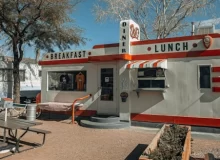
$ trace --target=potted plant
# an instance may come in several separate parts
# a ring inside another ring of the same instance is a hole
[[[163,126],[153,139],[152,141],[146,149],[139,158],[139,160],[153,160],[172,159],[174,156],[176,159],[189,160],[191,151],[191,128],[190,126],[176,125],[163,125]]]

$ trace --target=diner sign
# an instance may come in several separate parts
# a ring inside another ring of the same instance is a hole
[[[48,59],[53,60],[70,59],[74,59],[87,58],[88,56],[88,55],[87,51],[73,51],[69,52],[63,52],[53,53],[49,53],[49,55],[47,57]]]
[[[120,32],[119,49],[119,54],[130,53],[130,42],[137,41],[141,40],[140,39],[140,30],[139,25],[134,22],[135,21],[129,20],[125,20],[120,22]]]

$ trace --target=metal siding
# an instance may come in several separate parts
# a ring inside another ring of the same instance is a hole
[[[148,105],[149,108],[151,108],[151,113],[158,114],[168,114],[166,113],[170,110],[169,108],[171,107],[166,105],[166,101],[164,101],[163,93],[161,92],[149,92],[147,93],[148,95],[150,100],[150,105]],[[146,104],[149,102],[145,101],[145,105]],[[154,103],[154,107],[150,106],[151,105],[153,105]],[[144,95],[142,95],[143,97],[144,100]]]
[[[167,113],[166,111],[165,115],[167,114],[176,115],[177,113],[177,107],[174,106],[176,106],[175,102],[177,94],[173,95],[174,92],[176,92],[176,88],[177,82],[175,78],[175,72],[170,68],[175,68],[175,63],[169,63],[168,61],[167,65],[168,63],[168,68],[165,73],[166,77],[166,84],[169,85],[169,89],[168,87],[164,93],[164,100],[166,101],[167,109]]]
[[[167,84],[169,84],[169,88],[163,93],[159,94],[160,92],[156,93],[156,94],[151,91],[144,91],[140,92],[140,96],[138,99],[136,93],[132,92],[131,97],[131,107],[132,105],[131,113],[149,114],[170,115],[190,116],[199,117],[211,117],[220,118],[220,93],[214,93],[211,88],[209,89],[198,89],[198,64],[209,64],[213,66],[220,66],[220,59],[197,59],[191,58],[189,59],[176,59],[168,60],[168,69],[166,73],[167,79]],[[215,73],[211,76],[220,76],[220,74]],[[217,84],[211,84],[214,86],[218,86],[218,82]],[[160,96],[163,95],[163,98]]]
[[[119,115],[121,120],[130,121],[130,113],[131,108],[130,104],[131,92],[129,94],[130,86],[131,86],[129,82],[130,80],[129,74],[129,70],[124,67],[126,63],[126,61],[118,61],[118,88],[117,86],[118,99]],[[126,92],[128,93],[128,97],[126,101],[127,102],[122,102],[120,95],[121,92]]]
[[[187,108],[185,116],[196,116],[196,117],[200,116],[200,102],[199,104],[200,93],[198,87],[198,68],[196,64],[193,64],[188,62],[184,62],[185,64],[185,72],[187,76],[186,77],[184,80],[186,81],[185,84],[186,82],[187,91],[184,96],[185,96],[185,100],[186,104],[185,108]]]
[[[213,117],[218,118],[220,118],[220,97],[219,99],[220,94],[219,93],[215,93],[217,97],[213,102],[212,106],[209,107],[211,107],[210,110],[212,110],[213,114]]]

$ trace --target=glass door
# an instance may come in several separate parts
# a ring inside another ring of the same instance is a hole
[[[98,114],[109,115],[116,115],[117,111],[116,104],[116,89],[115,80],[116,82],[115,76],[116,78],[115,66],[109,66],[103,65],[98,67],[99,69],[99,75],[98,79],[99,79],[98,85],[100,89],[100,95],[98,105]]]
[[[114,77],[113,72],[113,68],[101,68],[101,95],[100,97],[101,101],[113,101],[114,99],[114,89],[113,91],[114,86],[113,75]]]

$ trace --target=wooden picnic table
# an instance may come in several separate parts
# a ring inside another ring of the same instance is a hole
[[[40,122],[30,121],[22,119],[8,117],[6,122],[4,118],[5,117],[0,116],[0,128],[2,128],[8,130],[9,135],[12,139],[13,140],[15,141],[15,152],[19,152],[19,144],[22,137],[27,133],[30,128],[37,125],[41,125],[42,123]],[[23,132],[18,138],[17,134],[17,130],[19,129],[23,130]],[[6,138],[4,134],[4,136],[4,141]]]

